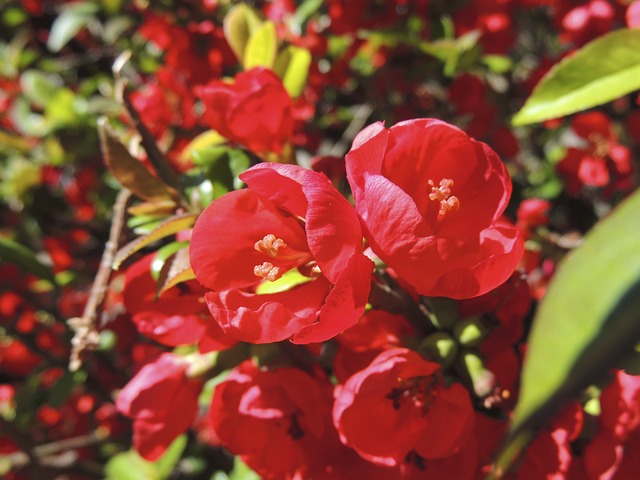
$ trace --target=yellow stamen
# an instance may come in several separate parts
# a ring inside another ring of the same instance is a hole
[[[441,180],[437,188],[432,180],[428,180],[428,184],[431,188],[429,195],[429,200],[440,202],[438,215],[443,216],[450,212],[454,212],[460,210],[460,201],[455,195],[451,195],[451,189],[454,185],[454,180],[445,178]]]
[[[279,267],[275,267],[271,262],[265,262],[261,265],[256,265],[254,268],[254,274],[259,277],[264,278],[269,281],[273,282],[277,280],[281,276]]]
[[[277,238],[274,234],[268,234],[261,240],[257,241],[254,245],[255,250],[268,255],[274,258],[278,256],[279,251],[284,249],[288,246],[281,238]]]

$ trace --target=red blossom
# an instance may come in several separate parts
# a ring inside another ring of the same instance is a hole
[[[170,353],[164,353],[152,362],[145,365],[123,389],[115,400],[118,411],[134,420],[133,446],[140,455],[150,461],[157,460],[176,437],[186,431],[195,419],[198,407],[198,397],[203,385],[200,379],[188,378],[186,374],[190,361]]]
[[[575,195],[583,186],[602,187],[607,187],[607,191],[614,192],[618,190],[626,191],[631,188],[633,168],[629,149],[619,144],[610,120],[603,112],[594,111],[574,116],[571,125],[572,129],[582,142],[581,146],[568,148],[566,155],[556,166],[558,173],[565,178],[567,191]]]
[[[500,218],[507,205],[511,191],[511,182],[505,166],[488,146],[472,139],[455,127],[435,119],[418,119],[402,122],[386,130],[379,122],[363,130],[356,138],[346,160],[348,177],[355,199],[356,209],[363,222],[365,236],[374,252],[422,295],[468,298],[487,292],[504,282],[515,269],[523,253],[523,241],[516,228]]]
[[[267,343],[291,338],[294,343],[307,343],[327,340],[354,324],[364,311],[370,288],[372,263],[362,252],[362,233],[355,212],[324,175],[297,166],[274,164],[260,164],[242,174],[240,178],[248,184],[248,189],[232,192],[214,201],[200,216],[194,228],[190,249],[191,264],[199,283],[213,291],[206,294],[205,299],[214,318],[226,333],[240,340],[256,343]],[[286,273],[297,268],[302,281],[294,287],[273,293],[255,292],[262,285],[267,288]],[[223,230],[232,234],[219,235]]]
[[[170,346],[189,345],[197,343],[204,334],[206,327],[206,317],[207,309],[200,301],[203,291],[194,281],[190,287],[195,287],[194,292],[184,292],[186,285],[180,290],[175,288],[168,291],[156,300],[157,284],[151,276],[150,267],[155,255],[148,255],[128,268],[126,272],[123,298],[126,309],[140,333],[164,345]]]
[[[249,466],[266,479],[319,478],[332,462],[330,452],[338,442],[330,423],[331,387],[328,381],[314,378],[299,369],[283,368],[271,371],[261,371],[248,360],[229,375],[225,381],[216,387],[212,400],[209,416],[212,428],[222,444],[231,452],[241,457]]]
[[[280,153],[286,143],[290,141],[293,133],[292,101],[279,78],[271,70],[260,67],[237,74],[233,83],[216,80],[196,89],[196,94],[203,102],[205,106],[204,122],[229,140],[240,144],[257,153],[271,152]]]
[[[453,455],[467,442],[472,430],[475,416],[468,392],[459,383],[446,387],[437,373],[439,365],[425,360],[416,352],[403,348],[385,350],[368,367],[354,375],[338,390],[333,412],[334,423],[340,434],[341,440],[370,462],[386,466],[399,466],[413,454],[426,461],[427,469],[430,459],[440,459]]]

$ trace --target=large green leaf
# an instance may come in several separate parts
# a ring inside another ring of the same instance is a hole
[[[592,41],[574,54],[558,63],[547,73],[536,87],[524,106],[513,119],[513,125],[523,125],[564,116],[606,103],[636,90],[640,89],[640,29],[622,29],[610,33]]]
[[[611,368],[633,352],[640,335],[640,223],[637,218],[640,207],[640,192],[637,192],[601,221],[588,233],[583,244],[563,260],[538,310],[534,320],[522,373],[521,390],[513,419],[509,443],[520,448],[529,432],[546,422],[566,400],[574,396],[587,386],[603,377]],[[502,458],[502,467],[506,466],[510,460]]]

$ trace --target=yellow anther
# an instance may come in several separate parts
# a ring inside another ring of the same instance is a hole
[[[268,234],[261,240],[257,241],[254,245],[255,250],[268,255],[275,258],[281,250],[285,249],[288,245],[281,238],[277,238],[274,234]]]
[[[451,189],[454,185],[454,180],[445,178],[440,181],[439,186],[436,187],[433,180],[428,180],[428,184],[431,188],[429,195],[430,200],[439,202],[440,204],[438,215],[443,216],[451,211],[458,211],[460,207],[460,201],[455,195],[451,195]]]
[[[275,266],[269,262],[265,262],[261,265],[256,265],[254,268],[254,274],[259,277],[264,278],[267,280],[272,282],[276,280],[280,277],[280,268]]]

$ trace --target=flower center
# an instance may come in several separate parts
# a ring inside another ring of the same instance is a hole
[[[281,273],[281,268],[275,266],[269,262],[265,262],[260,265],[254,266],[253,273],[257,276],[265,279],[272,282],[276,281],[284,272]]]
[[[304,437],[304,433],[305,433],[300,424],[297,413],[292,413],[290,417],[291,422],[289,427],[287,430],[287,434],[294,440],[298,440]]]
[[[460,208],[460,201],[455,195],[451,195],[451,189],[454,185],[454,181],[451,179],[444,178],[440,181],[439,186],[435,186],[434,180],[428,180],[428,184],[431,189],[429,195],[429,199],[435,202],[439,202],[439,209],[438,216],[443,217],[450,212],[457,212]]]
[[[588,140],[592,143],[593,149],[593,155],[598,158],[602,158],[606,156],[609,151],[609,143],[607,139],[602,135],[598,133],[592,133],[588,135]]]
[[[266,234],[262,240],[257,241],[254,245],[255,250],[266,254],[272,257],[277,257],[280,250],[287,248],[287,244],[281,238],[277,238],[274,234]]]
[[[394,388],[386,397],[392,401],[394,409],[399,410],[402,405],[408,403],[418,409],[424,414],[428,411],[435,394],[435,388],[437,381],[435,377],[420,376],[407,379],[397,377],[398,386]]]

